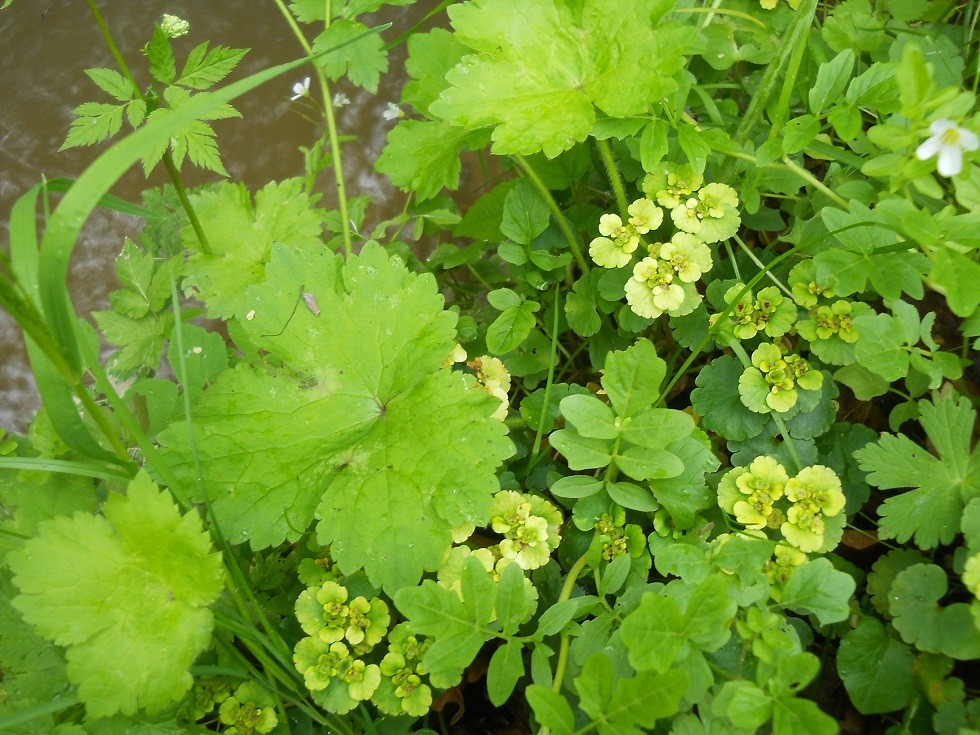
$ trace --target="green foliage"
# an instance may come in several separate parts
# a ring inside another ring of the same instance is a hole
[[[126,496],[114,495],[105,502],[103,517],[80,512],[40,523],[36,536],[7,558],[20,593],[11,604],[48,640],[67,647],[67,674],[91,716],[108,716],[118,711],[132,715],[139,707],[156,712],[182,697],[192,684],[187,668],[210,640],[214,620],[207,606],[215,600],[224,582],[220,556],[215,554],[196,514],[181,515],[169,497],[142,475],[129,484]]]
[[[880,508],[882,536],[904,542],[914,537],[917,547],[928,549],[951,542],[960,529],[960,520],[964,506],[980,494],[980,455],[970,447],[976,414],[965,397],[958,398],[951,393],[943,393],[931,401],[918,402],[921,426],[939,455],[931,454],[904,436],[885,434],[875,443],[855,453],[862,470],[868,473],[868,481],[877,487],[888,490],[908,487],[913,489],[888,498]]]
[[[245,289],[238,308],[254,310],[253,318],[241,321],[251,341],[282,363],[278,370],[242,364],[223,372],[194,404],[194,441],[178,422],[159,436],[174,472],[188,480],[204,469],[205,487],[223,531],[236,543],[246,540],[257,550],[302,535],[316,514],[320,542],[332,544],[333,556],[346,574],[363,567],[372,579],[390,592],[417,582],[423,570],[436,570],[451,542],[450,530],[465,523],[485,523],[496,481],[492,471],[510,450],[502,425],[486,417],[492,410],[486,395],[439,366],[452,350],[455,317],[446,311],[430,277],[416,277],[374,245],[346,262],[324,251],[311,255],[274,245],[264,282]],[[300,302],[303,293],[312,294],[320,314]],[[253,465],[247,476],[241,475],[245,457]],[[428,417],[421,432],[420,411]],[[263,470],[253,464],[265,456]],[[390,505],[397,497],[399,511]]]
[[[431,113],[457,126],[472,129],[493,126],[493,152],[502,154],[543,152],[551,158],[586,138],[597,118],[596,108],[610,117],[626,117],[644,113],[650,103],[677,88],[670,75],[683,64],[683,49],[691,34],[678,23],[656,23],[670,8],[668,1],[642,0],[613,8],[599,2],[587,2],[573,10],[546,0],[536,0],[530,7],[512,0],[455,5],[450,14],[456,38],[475,52],[465,57],[445,76],[450,85],[430,107]],[[498,39],[507,37],[515,42],[501,46]]]
[[[560,733],[831,733],[860,714],[870,730],[969,732],[980,722],[970,671],[980,656],[980,488],[971,350],[977,348],[980,165],[970,10],[916,2],[734,0],[707,13],[665,0],[470,0],[407,19],[404,34],[381,38],[364,15],[410,0],[297,0],[281,8],[304,57],[221,88],[245,51],[179,40],[190,24],[169,14],[155,22],[134,81],[97,6],[90,7],[120,68],[87,71],[106,98],[79,106],[64,147],[98,143],[137,127],[78,179],[36,186],[13,207],[10,257],[0,255],[0,302],[22,326],[45,407],[27,434],[0,438],[0,729],[29,733],[429,733],[437,710],[473,696],[528,717],[514,726]],[[256,186],[222,182],[184,189],[178,171],[185,160],[224,175],[212,121],[237,115],[230,102],[261,82],[306,66],[324,100],[301,81],[281,107],[322,133],[303,150],[299,176]],[[354,191],[338,120],[346,83],[377,94],[392,51],[405,43],[407,79],[376,167],[409,196],[381,223],[368,195]],[[115,259],[119,286],[91,325],[75,317],[64,283],[80,226],[97,205],[146,219],[143,234]],[[147,170],[163,159],[173,185],[135,206],[104,194],[140,158]],[[37,242],[40,193],[65,193]]]

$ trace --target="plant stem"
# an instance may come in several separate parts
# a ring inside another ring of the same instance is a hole
[[[324,72],[319,65],[314,64],[315,73],[322,93],[324,113],[330,140],[331,157],[334,170],[345,255],[352,255],[352,238],[346,191],[340,147],[330,88]],[[282,0],[273,0],[280,11],[304,52],[308,55],[312,55],[312,48],[290,12],[286,7]],[[326,12],[325,26],[329,27],[331,10],[329,0],[325,6]]]
[[[755,255],[742,240],[737,234],[733,236],[741,249],[754,264],[764,271],[769,280],[770,280],[791,299],[793,299],[792,291],[787,288],[781,281],[775,277]]]
[[[613,158],[611,150],[606,140],[596,140],[596,146],[599,152],[606,170],[608,178],[612,186],[620,213],[621,218],[625,221],[629,218],[627,210],[628,204],[623,183]]]
[[[788,156],[784,155],[782,159],[784,166],[815,188],[820,191],[846,210],[848,207],[848,202],[839,195],[813,176],[810,172],[794,163]]]
[[[201,246],[202,252],[206,255],[213,254],[206,236],[181,182],[179,172],[173,160],[169,146],[163,154],[163,161],[175,190]],[[104,19],[93,0],[86,0],[95,21],[121,73],[128,79],[139,98],[146,101],[145,97],[127,65]]]
[[[540,459],[540,451],[551,394],[552,387],[554,382],[554,376],[557,357],[558,336],[559,296],[559,288],[556,284],[553,309],[553,320],[551,338],[551,351],[548,374],[546,382],[543,404],[528,465],[528,474]]]
[[[552,685],[552,690],[557,693],[561,692],[564,677],[567,667],[570,644],[570,637],[568,631],[562,631],[561,636],[558,660]],[[587,550],[574,564],[569,570],[557,601],[561,602],[570,599],[576,580],[587,564],[589,554]],[[551,729],[543,726],[539,731],[539,735],[549,735]]]
[[[556,220],[569,245],[575,259],[581,271],[588,274],[591,270],[581,251],[576,238],[551,193],[525,158],[519,154],[515,154],[513,158],[532,182],[544,198]]]

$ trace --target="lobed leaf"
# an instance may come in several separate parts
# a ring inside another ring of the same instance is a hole
[[[104,517],[80,512],[40,523],[38,535],[8,557],[20,593],[12,605],[47,639],[67,648],[67,673],[91,717],[133,713],[139,708],[157,712],[183,696],[193,683],[187,667],[209,642],[214,621],[208,608],[222,589],[224,572],[220,555],[212,552],[209,538],[195,512],[182,517],[168,494],[160,492],[144,474],[131,481],[126,496],[111,495],[104,505]]]

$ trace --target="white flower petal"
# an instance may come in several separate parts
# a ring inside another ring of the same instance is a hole
[[[947,119],[939,119],[931,123],[928,130],[936,136],[940,136],[947,130],[957,127],[956,123],[954,121]]]
[[[948,145],[942,147],[939,153],[937,165],[937,170],[940,175],[946,177],[950,177],[958,175],[962,168],[962,152],[959,146],[953,145]]]
[[[929,138],[917,147],[915,154],[916,158],[923,161],[927,160],[937,154],[943,146],[940,133]]]
[[[969,130],[961,127],[959,130],[960,135],[959,142],[959,146],[961,150],[972,151],[977,150],[980,146],[980,140],[976,134]]]

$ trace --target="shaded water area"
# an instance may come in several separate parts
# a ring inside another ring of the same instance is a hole
[[[110,101],[83,73],[87,67],[114,67],[114,62],[83,0],[18,0],[0,14],[0,247],[9,248],[9,216],[15,200],[43,177],[77,177],[107,145],[58,152],[73,117],[71,110],[85,101]],[[252,49],[226,82],[302,56],[302,50],[274,3],[267,0],[227,0],[217,3],[194,0],[119,0],[97,3],[139,84],[150,81],[140,50],[149,38],[155,22],[165,11],[190,21],[191,33],[173,42],[178,63],[200,42]],[[243,181],[252,191],[270,181],[304,173],[301,145],[310,146],[320,134],[319,118],[308,100],[290,101],[292,84],[311,72],[308,68],[265,84],[234,102],[243,118],[215,121],[222,158],[232,181]],[[374,200],[367,213],[367,227],[400,211],[406,198],[372,168],[393,124],[381,116],[389,101],[396,101],[404,81],[404,45],[390,53],[390,69],[375,95],[338,81],[331,91],[344,93],[352,103],[337,110],[339,133],[357,137],[342,147],[348,197],[369,193]],[[108,307],[108,293],[116,287],[113,262],[127,237],[136,237],[142,224],[134,217],[98,210],[91,217],[74,252],[69,283],[79,315]],[[19,331],[7,313],[0,311],[0,428],[25,430],[39,404]],[[394,23],[384,36],[388,41],[409,28],[434,2],[390,8],[361,19],[367,24]],[[138,166],[114,186],[111,193],[137,203],[143,190],[169,181],[161,164],[147,180]],[[184,184],[191,186],[216,180],[217,176],[184,163]],[[333,207],[336,201],[332,171],[321,173],[322,206]],[[307,26],[307,38],[316,34],[313,26]]]

